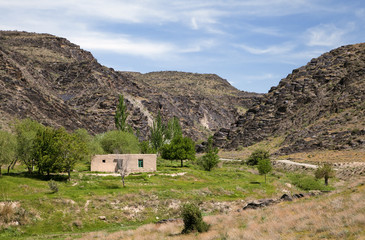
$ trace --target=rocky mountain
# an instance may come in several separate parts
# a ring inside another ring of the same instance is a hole
[[[22,118],[29,117],[47,125],[56,126],[63,126],[67,129],[85,128],[92,133],[99,133],[114,128],[114,113],[118,97],[121,92],[125,97],[130,115],[128,121],[134,129],[139,131],[141,138],[146,137],[153,120],[160,108],[164,120],[174,116],[180,118],[184,132],[195,139],[204,138],[210,131],[223,127],[228,127],[240,114],[260,101],[262,95],[258,94],[242,92],[234,88],[225,80],[213,74],[199,74],[175,72],[160,72],[145,74],[126,72],[118,72],[99,64],[91,54],[65,39],[47,34],[39,34],[23,32],[0,31],[0,124],[5,126],[15,118]]]
[[[230,149],[236,148],[240,146],[248,146],[271,137],[281,136],[285,138],[278,153],[282,154],[305,151],[325,149],[365,149],[365,43],[353,45],[344,46],[324,54],[317,58],[311,60],[307,65],[294,70],[286,78],[282,79],[277,87],[272,87],[261,103],[251,108],[228,128],[221,128],[214,136],[216,145]]]

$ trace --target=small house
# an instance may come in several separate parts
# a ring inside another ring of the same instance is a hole
[[[91,163],[91,171],[106,172],[111,172],[116,173],[121,170],[126,171],[129,173],[142,172],[151,172],[156,171],[156,166],[157,154],[108,154],[106,155],[96,155],[92,158]]]

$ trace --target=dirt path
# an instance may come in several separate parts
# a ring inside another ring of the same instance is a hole
[[[317,165],[311,164],[299,163],[288,160],[276,160],[276,162],[278,162],[286,164],[299,166],[303,166],[307,168],[311,168],[316,169],[319,167]]]

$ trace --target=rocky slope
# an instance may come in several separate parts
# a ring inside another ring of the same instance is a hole
[[[239,112],[251,107],[260,100],[261,95],[244,93],[234,88],[226,81],[215,75],[168,72],[152,73],[143,75],[138,73],[117,72],[112,69],[100,65],[89,52],[83,50],[65,39],[46,34],[0,31],[0,124],[5,125],[15,118],[29,117],[47,125],[58,126],[63,126],[68,129],[85,128],[92,133],[98,133],[114,128],[113,117],[118,95],[122,92],[126,99],[130,115],[128,120],[134,129],[139,131],[141,136],[145,137],[156,113],[160,109],[165,119],[175,115],[181,119],[184,132],[195,139],[203,138],[211,129],[226,127],[239,116]],[[196,86],[207,86],[212,88],[203,93],[197,90]],[[189,79],[189,86],[183,87],[185,80]],[[163,83],[156,87],[156,81]],[[219,99],[213,95],[220,95]]]
[[[344,46],[326,53],[319,57],[310,61],[307,65],[294,70],[286,78],[281,80],[278,86],[271,89],[260,104],[250,109],[233,124],[228,128],[221,128],[214,136],[216,145],[230,149],[236,148],[240,146],[248,146],[270,137],[284,136],[285,138],[278,153],[282,154],[305,151],[325,149],[334,149],[338,150],[349,149],[365,149],[365,43],[353,45]]]

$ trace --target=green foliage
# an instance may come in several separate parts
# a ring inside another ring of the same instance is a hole
[[[49,189],[50,189],[52,193],[57,193],[59,189],[58,190],[58,186],[56,182],[52,180],[51,179],[48,183]]]
[[[325,164],[321,166],[315,171],[315,178],[318,179],[324,178],[325,184],[327,187],[328,183],[328,179],[334,177],[335,175],[332,166],[329,164]]]
[[[35,163],[33,157],[32,153],[33,151],[33,146],[36,135],[38,131],[44,128],[44,126],[37,122],[27,118],[27,119],[20,120],[16,121],[15,125],[14,125],[16,136],[17,145],[17,149],[16,152],[17,156],[28,169],[28,172],[32,172]]]
[[[2,165],[9,164],[15,157],[16,145],[16,141],[15,136],[8,132],[1,130],[0,131],[0,177],[2,174],[1,169]]]
[[[92,156],[98,154],[104,154],[104,151],[97,136],[95,137],[94,137],[88,133],[89,132],[85,129],[78,129],[74,131],[74,133],[80,140],[86,144],[87,150],[90,156]]]
[[[165,140],[169,140],[173,139],[177,137],[181,137],[182,135],[182,131],[179,120],[177,117],[174,117],[169,120],[165,129]]]
[[[195,147],[194,143],[190,138],[186,137],[175,137],[169,144],[165,144],[161,149],[161,154],[162,158],[170,160],[181,160],[181,167],[183,167],[183,160],[188,159],[194,160],[195,158]]]
[[[61,163],[58,160],[58,152],[59,150],[57,144],[58,133],[55,129],[48,127],[38,129],[36,136],[33,143],[32,153],[32,157],[34,160],[40,174],[44,174],[46,171],[47,175],[56,172],[61,171],[62,167]]]
[[[319,190],[323,191],[327,190],[331,190],[332,188],[325,186],[324,184],[317,180],[312,177],[314,176],[310,176],[302,174],[290,174],[289,176],[289,180],[290,178],[292,184],[298,187],[303,190],[309,191],[310,190]]]
[[[183,205],[182,210],[181,216],[183,220],[184,224],[184,228],[182,231],[183,235],[189,233],[193,231],[203,232],[207,232],[208,231],[210,226],[206,223],[203,221],[201,212],[199,208],[195,204],[189,203]]]
[[[179,121],[180,120],[176,117],[171,118],[166,124],[163,123],[160,111],[159,111],[157,116],[153,123],[153,125],[150,132],[150,138],[149,136],[150,146],[153,148],[153,152],[160,152],[161,149],[163,145],[170,142],[171,140],[175,138],[182,137],[182,130]]]
[[[211,171],[213,168],[217,166],[219,162],[218,149],[213,147],[213,138],[211,135],[208,139],[205,155],[202,156],[198,162],[198,163],[203,169],[207,171]]]
[[[84,139],[81,138],[79,134],[75,133],[71,134],[67,133],[64,128],[60,128],[57,132],[57,138],[55,143],[58,149],[58,156],[62,171],[66,171],[68,173],[68,177],[70,180],[70,173],[74,168],[76,163],[85,160],[89,155],[88,151],[87,144]]]
[[[68,178],[70,178],[70,173],[74,168],[76,163],[82,161],[88,156],[88,152],[86,144],[79,135],[74,133],[72,134],[68,133],[64,128],[56,129],[58,130],[48,127],[44,127],[46,128],[39,129],[36,135],[33,146],[32,151],[32,156],[40,174],[48,173],[46,174],[55,173],[65,171],[68,173]]]
[[[118,153],[123,154],[135,154],[140,153],[140,147],[139,142],[136,136],[129,132],[115,131],[110,131],[105,133],[105,134],[101,136],[100,143],[105,153],[109,153],[110,154],[118,152]]]
[[[150,145],[149,141],[142,141],[140,144],[141,153],[144,154],[151,154],[156,153],[155,151]]]
[[[266,182],[266,174],[270,172],[272,169],[271,163],[270,159],[266,158],[264,159],[260,159],[257,166],[258,170],[261,175],[265,175],[265,184]]]
[[[127,111],[127,107],[124,101],[124,97],[121,93],[119,96],[118,106],[117,104],[117,106],[114,118],[115,122],[115,127],[116,125],[117,130],[124,131],[128,131],[129,128],[127,122],[126,122],[128,115]]]
[[[150,142],[152,146],[152,148],[156,151],[154,152],[159,152],[160,148],[163,146],[164,142],[165,125],[163,124],[161,114],[159,110],[157,117],[153,122],[153,125],[150,132]]]
[[[246,164],[253,166],[258,164],[260,159],[269,159],[270,157],[269,152],[265,150],[261,149],[257,149],[249,156],[246,162],[248,163]]]

